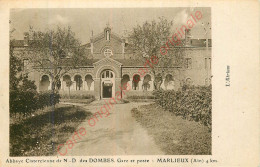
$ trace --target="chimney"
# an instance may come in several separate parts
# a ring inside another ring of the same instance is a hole
[[[28,46],[29,42],[29,34],[30,33],[26,32],[24,34],[24,46]]]
[[[191,46],[191,29],[185,29],[185,46]]]

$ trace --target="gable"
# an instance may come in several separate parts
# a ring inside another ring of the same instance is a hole
[[[121,66],[123,65],[119,62],[113,59],[109,58],[104,58],[92,64],[95,66],[112,65],[110,66]]]

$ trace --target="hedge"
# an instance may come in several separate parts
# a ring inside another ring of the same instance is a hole
[[[53,93],[52,91],[42,92],[38,93],[37,91],[33,90],[25,90],[27,91],[19,90],[10,90],[10,113],[12,114],[21,113],[25,115],[27,114],[31,114],[33,112],[38,109],[42,109],[47,106],[51,106],[56,104],[60,102],[59,101],[60,97],[58,93]]]
[[[206,86],[202,86],[198,87],[191,87],[176,91],[172,90],[164,91],[166,90],[158,90],[153,92],[156,98],[156,103],[163,107],[164,109],[174,113],[174,114],[178,116],[182,116],[185,119],[193,120],[199,122],[200,122],[211,129],[212,119],[211,115],[212,111],[212,90],[211,86],[205,87]]]

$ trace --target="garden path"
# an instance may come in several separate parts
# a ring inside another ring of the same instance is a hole
[[[107,117],[97,118],[99,119],[93,127],[89,126],[88,119],[81,123],[78,128],[84,127],[88,133],[79,140],[77,140],[72,149],[67,149],[67,156],[79,156],[102,155],[162,155],[164,154],[160,149],[155,143],[153,138],[149,136],[146,130],[132,117],[131,113],[131,109],[137,107],[141,105],[150,104],[146,102],[138,103],[131,103],[119,104],[115,104],[113,108],[110,111],[110,115]],[[94,114],[106,103],[102,100],[98,101],[95,101],[89,104],[73,104],[86,108]],[[60,152],[64,153],[68,147],[65,143],[64,146],[60,151]],[[69,139],[73,138],[71,136]]]

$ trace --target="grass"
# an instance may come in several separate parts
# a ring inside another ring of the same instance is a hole
[[[92,99],[60,99],[60,102],[75,103],[89,104],[90,103],[94,101],[96,99],[90,98]]]
[[[182,119],[181,117],[177,116],[170,112],[166,111],[161,107],[156,104],[151,104],[147,105],[141,106],[139,108],[135,108],[131,111],[133,116],[141,125],[147,129],[149,135],[150,135],[154,138],[156,143],[161,149],[165,154],[172,155],[211,155],[211,133],[207,127],[196,122]]]
[[[75,107],[67,105],[57,104],[54,112],[51,107],[42,110],[36,111],[35,115],[26,118],[21,121],[11,121],[10,128],[10,156],[48,156],[55,155],[57,151],[57,146],[62,143],[65,143],[66,141],[72,134],[77,128],[81,122],[91,116],[91,113],[80,107]]]

